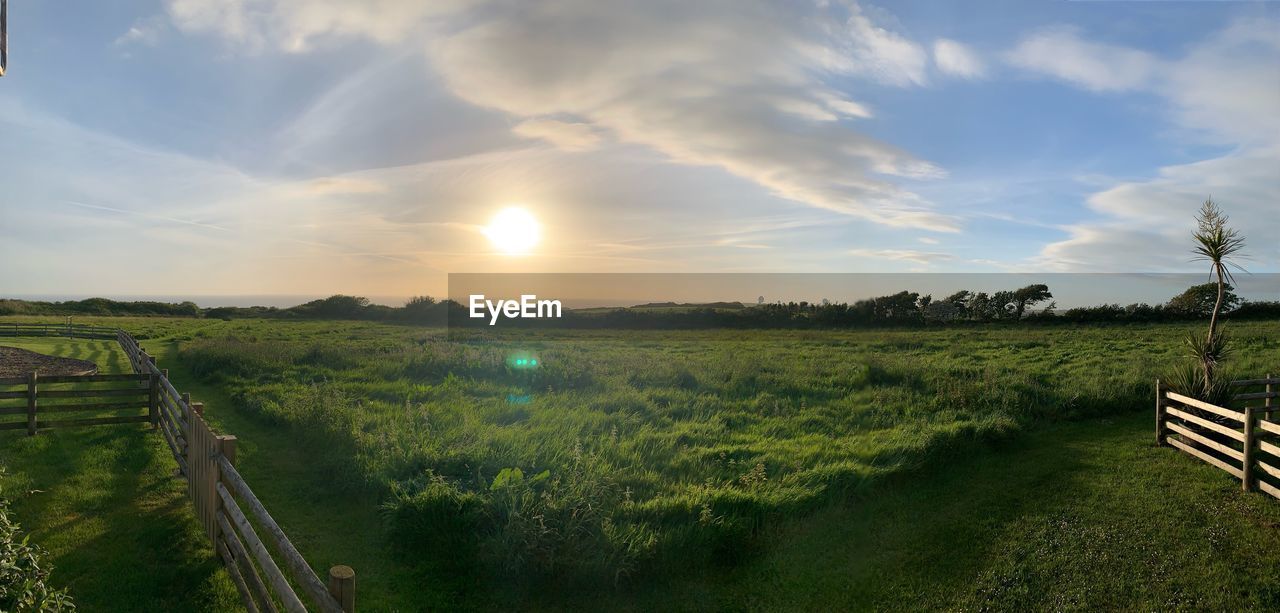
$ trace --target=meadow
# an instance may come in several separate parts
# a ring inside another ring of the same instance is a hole
[[[371,323],[140,319],[104,320],[133,330],[179,384],[207,402],[211,421],[240,437],[243,472],[315,567],[348,562],[361,573],[361,599],[375,611],[449,606],[559,608],[606,602],[617,608],[927,607],[1266,606],[1280,598],[1275,589],[1234,592],[1214,588],[1229,577],[1260,588],[1278,581],[1277,505],[1258,496],[1238,494],[1227,477],[1151,442],[1152,382],[1178,362],[1187,325],[969,327],[925,330],[835,331],[527,332],[496,340],[452,342],[439,330]],[[1251,377],[1280,366],[1280,331],[1274,322],[1239,322],[1229,326],[1238,348],[1230,370]],[[54,477],[61,464],[30,467],[76,435],[56,432],[39,444],[5,436],[2,459],[23,485]],[[209,609],[226,602],[225,580],[205,576],[198,581]],[[81,555],[70,545],[56,550],[65,566]],[[36,536],[52,534],[37,516],[26,520]],[[70,341],[33,341],[59,344],[50,353],[78,351]],[[1178,582],[1154,579],[1177,569]]]

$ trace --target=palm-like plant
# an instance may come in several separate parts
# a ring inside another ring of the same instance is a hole
[[[1193,336],[1187,340],[1189,347],[1195,354],[1201,365],[1205,389],[1211,389],[1214,371],[1227,354],[1227,340],[1218,329],[1218,320],[1220,316],[1227,282],[1235,283],[1230,268],[1243,269],[1232,260],[1245,246],[1244,238],[1235,230],[1227,227],[1228,217],[1210,198],[1204,202],[1197,216],[1197,229],[1193,234],[1196,244],[1193,251],[1196,255],[1195,261],[1207,261],[1211,264],[1210,277],[1217,282],[1217,298],[1212,312],[1207,335],[1203,341]]]

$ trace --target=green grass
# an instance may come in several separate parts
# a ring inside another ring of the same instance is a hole
[[[587,608],[654,610],[887,610],[1275,610],[1280,604],[1280,503],[1258,494],[1242,494],[1236,480],[1175,450],[1154,447],[1150,419],[1142,414],[1041,427],[995,451],[897,478],[870,497],[824,509],[806,519],[770,533],[770,550],[735,567],[720,568],[690,581],[670,581],[635,592],[572,600],[567,604]],[[541,604],[554,608],[566,605],[562,600],[543,598]]]
[[[185,484],[173,476],[174,464],[161,439],[146,426],[130,425],[48,430],[29,438],[23,430],[0,433],[0,463],[6,470],[0,481],[4,495],[14,502],[14,512],[33,541],[48,549],[54,570],[50,583],[67,587],[81,610],[162,611],[194,608],[207,611],[235,610],[238,600],[233,586],[207,551],[207,541],[192,514],[185,496]],[[128,362],[114,341],[74,341],[63,339],[0,339],[0,343],[46,353],[95,361],[102,373],[128,372]]]
[[[1226,608],[1274,606],[1275,534],[1275,501],[1236,493],[1229,477],[1172,450],[1150,446],[1151,381],[1175,364],[1187,326],[986,327],[930,331],[579,333],[568,341],[532,336],[493,343],[449,344],[434,330],[363,323],[136,319],[123,324],[141,335],[182,389],[205,401],[213,423],[240,438],[239,464],[250,483],[317,571],[344,562],[360,572],[360,599],[365,610],[412,610],[451,607],[593,608],[598,601],[619,608]],[[1273,323],[1232,324],[1238,350],[1232,368],[1242,376],[1280,370],[1280,337]],[[521,469],[525,481],[493,489],[495,476],[510,467]],[[539,370],[514,368],[510,357],[538,355]],[[1249,593],[1219,589],[1241,573]],[[154,436],[154,457],[165,460]]]

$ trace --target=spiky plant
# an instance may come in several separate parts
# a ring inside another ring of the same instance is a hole
[[[1201,352],[1196,356],[1201,364],[1204,389],[1212,388],[1215,369],[1225,356],[1227,340],[1218,330],[1218,320],[1220,316],[1227,282],[1235,282],[1230,268],[1243,269],[1232,260],[1245,246],[1244,238],[1234,229],[1227,227],[1228,217],[1215,202],[1209,199],[1204,202],[1197,216],[1197,229],[1193,234],[1196,244],[1193,251],[1196,255],[1195,261],[1207,261],[1211,264],[1210,277],[1217,282],[1217,298],[1212,312],[1207,335],[1203,343],[1188,342],[1192,349]]]
[[[1170,389],[1180,394],[1205,401],[1218,406],[1226,406],[1231,396],[1231,389],[1226,378],[1220,377],[1214,377],[1206,384],[1202,371],[1202,366],[1196,361],[1186,361],[1176,365],[1167,378],[1166,383]],[[1207,419],[1216,420],[1216,415],[1201,412],[1197,410],[1192,411]],[[1192,336],[1199,338],[1198,334]]]

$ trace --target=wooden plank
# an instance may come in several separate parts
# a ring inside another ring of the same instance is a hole
[[[1167,422],[1168,428],[1182,436],[1195,441],[1218,452],[1228,456],[1235,460],[1243,462],[1243,453],[1228,446],[1211,440],[1180,425],[1174,422]]]
[[[224,513],[235,527],[249,550],[253,555],[287,611],[306,613],[306,608],[293,590],[289,583],[231,494],[222,483],[216,483],[217,492],[223,502]]]
[[[1230,385],[1242,387],[1247,386],[1270,385],[1280,385],[1280,378],[1275,378],[1267,377],[1269,378],[1230,381]]]
[[[133,401],[129,402],[94,403],[78,404],[49,405],[41,404],[38,409],[40,413],[51,412],[65,412],[98,410],[104,411],[147,408],[144,402]]]
[[[74,390],[46,390],[39,393],[40,398],[85,398],[108,397],[130,396],[139,397],[149,395],[149,390],[144,388],[129,388],[127,389]],[[0,399],[6,396],[0,395]]]
[[[1263,420],[1259,420],[1256,425],[1263,430],[1269,433],[1280,434],[1280,424]]]
[[[1277,398],[1280,397],[1280,393],[1276,392],[1261,392],[1257,393],[1238,394],[1233,396],[1233,400],[1242,401],[1261,399]]]
[[[220,511],[217,516],[223,539],[230,549],[236,560],[242,564],[241,571],[258,602],[262,604],[263,609],[272,613],[277,613],[277,609],[267,588],[250,559],[250,555],[228,520],[225,512]]]
[[[23,421],[21,422],[6,422],[0,423],[0,430],[26,429],[28,426],[27,422]]]
[[[1244,434],[1227,427],[1209,421],[1198,416],[1192,415],[1172,407],[1166,407],[1166,413],[1171,416],[1177,417],[1183,420],[1222,434],[1229,436],[1241,442],[1244,442]]]
[[[178,432],[187,432],[187,422],[181,418],[177,416],[173,408],[165,401],[161,401],[161,411],[162,421],[168,420]]]
[[[19,391],[0,391],[0,399],[9,399],[26,398],[29,393],[25,390],[21,390]]]
[[[9,415],[24,414],[28,413],[29,408],[25,405],[21,406],[0,408],[0,415]]]
[[[1259,440],[1258,442],[1258,449],[1280,459],[1280,448],[1268,442]]]
[[[225,568],[232,579],[238,590],[247,613],[260,613],[251,594],[240,569],[227,547],[224,541],[220,539],[216,544],[215,548],[219,556],[223,559]]]
[[[1259,490],[1275,498],[1280,499],[1280,489],[1265,482],[1260,481],[1257,485]]]
[[[106,382],[120,382],[125,381],[139,383],[139,384],[147,382],[147,376],[138,374],[101,374],[97,375],[90,375],[76,376],[70,375],[48,376],[41,376],[41,383],[83,383]]]
[[[1260,461],[1256,461],[1254,466],[1271,476],[1280,479],[1280,468],[1277,468]]]
[[[1173,437],[1167,437],[1166,440],[1169,444],[1214,466],[1221,469],[1239,479],[1242,478],[1242,471],[1221,460],[1196,449],[1185,443]]]
[[[167,420],[161,419],[160,423],[162,435],[176,461],[181,465],[185,466],[185,462],[182,457],[185,451],[185,442],[181,438],[174,430],[172,425]]]
[[[321,582],[309,565],[293,545],[238,472],[224,457],[219,457],[218,462],[222,471],[222,480],[249,509],[271,537],[290,569],[293,579],[299,584],[320,610],[326,613],[343,613],[340,607],[329,594],[326,585]]]
[[[1231,419],[1242,422],[1245,416],[1241,413],[1237,412],[1173,392],[1167,392],[1166,397],[1181,403],[1187,406],[1196,408]]]
[[[137,416],[120,416],[100,418],[48,421],[37,421],[37,428],[47,428],[114,424],[134,423],[147,421],[147,416],[143,415]]]
[[[27,383],[27,379],[26,375],[21,377],[6,377],[0,378],[0,386],[9,386],[24,385]]]

